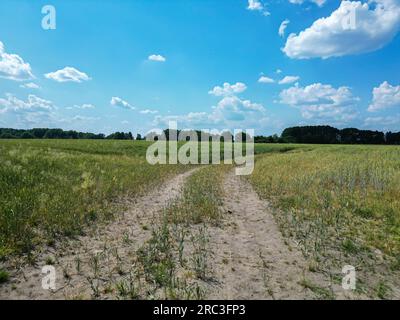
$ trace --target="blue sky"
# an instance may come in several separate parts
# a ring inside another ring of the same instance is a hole
[[[63,1],[1,0],[0,5],[0,127],[28,128],[37,127],[57,127],[96,132],[130,131],[144,133],[153,128],[165,128],[169,120],[177,120],[180,127],[203,129],[255,129],[258,134],[280,133],[287,126],[310,124],[329,124],[335,126],[400,131],[400,0],[378,0],[370,2],[323,0],[278,0],[274,1],[242,0],[165,0]],[[42,7],[49,4],[56,9],[56,30],[42,29]]]

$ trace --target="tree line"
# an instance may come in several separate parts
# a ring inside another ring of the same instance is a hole
[[[391,132],[384,133],[380,131],[366,130],[362,130],[355,128],[338,129],[330,126],[300,126],[298,127],[294,127],[286,128],[282,133],[281,138],[282,142],[295,143],[327,144],[400,144],[400,132],[395,133]]]
[[[254,143],[299,143],[322,144],[393,144],[400,145],[400,132],[386,132],[367,130],[363,130],[352,128],[339,129],[329,126],[298,126],[284,129],[281,135],[264,136],[260,135],[254,137]],[[52,129],[46,128],[22,129],[0,128],[0,139],[101,139],[124,140],[134,140],[132,133],[116,132],[109,135],[84,132],[79,132],[72,130]],[[197,135],[199,141],[202,137],[210,140],[216,139],[215,135],[199,131],[189,131],[188,134],[192,132]],[[169,140],[173,137],[178,140],[181,131],[172,132],[168,129],[163,131],[165,139]],[[225,140],[229,139],[238,140],[237,134],[235,137],[228,131],[221,134],[218,138],[224,137]],[[147,138],[137,133],[136,140],[144,140]],[[246,134],[242,133],[243,142],[246,138]],[[188,139],[187,135],[184,135]]]
[[[42,128],[26,129],[22,129],[0,128],[0,139],[101,139],[124,140],[133,140],[133,136],[131,132],[126,133],[122,132],[116,132],[109,135],[89,133],[90,132],[78,132],[73,130],[69,130]]]

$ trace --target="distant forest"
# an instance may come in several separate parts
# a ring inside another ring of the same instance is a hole
[[[0,128],[0,139],[101,139],[124,140],[133,140],[133,136],[131,132],[126,133],[122,132],[116,132],[109,135],[89,133],[79,132],[72,130],[67,131],[60,129],[37,128],[31,129],[22,129]]]
[[[304,126],[302,127],[293,127],[285,129],[280,137],[284,142],[299,143],[326,144],[400,144],[400,132],[394,133],[390,132],[384,133],[379,131],[361,130],[354,128],[337,129],[330,126]]]
[[[254,143],[298,143],[321,144],[379,144],[400,145],[400,132],[385,132],[366,130],[361,130],[354,128],[339,129],[329,126],[300,126],[287,128],[282,132],[281,136],[276,135],[268,136],[254,136]],[[79,132],[71,130],[66,131],[61,129],[35,128],[26,130],[22,129],[0,128],[0,139],[100,139],[123,140],[134,140],[132,133],[116,132],[109,135]],[[168,129],[164,131],[166,139],[169,140],[172,132]],[[137,133],[136,140],[143,140],[146,138]],[[233,135],[225,131],[224,136],[226,139],[227,134],[231,136],[233,141]],[[174,136],[180,135],[179,129]],[[199,137],[202,131],[196,131]]]

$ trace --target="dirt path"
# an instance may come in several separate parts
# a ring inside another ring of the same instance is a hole
[[[331,285],[325,275],[310,271],[310,266],[294,242],[284,238],[280,232],[268,203],[260,199],[248,182],[231,171],[226,176],[223,184],[224,188],[223,206],[225,213],[220,226],[208,226],[209,241],[207,250],[211,253],[210,266],[213,275],[205,284],[206,299],[282,299],[349,298],[338,285]],[[123,291],[124,297],[129,297],[129,283],[137,258],[137,251],[151,236],[152,227],[158,222],[163,209],[170,203],[181,196],[181,190],[187,178],[197,169],[193,169],[175,177],[148,194],[125,204],[129,209],[107,225],[100,225],[78,239],[61,242],[54,247],[45,248],[36,258],[37,264],[24,266],[11,274],[10,281],[0,286],[0,299],[89,299],[93,298],[112,299],[119,297],[119,291]],[[46,265],[54,265],[56,272],[56,290],[43,290],[42,285],[42,268]]]
[[[308,265],[300,251],[294,246],[290,244],[283,238],[273,217],[271,209],[266,202],[261,200],[249,184],[243,179],[230,172],[224,182],[225,192],[224,201],[224,209],[228,212],[221,228],[213,228],[210,232],[211,236],[210,243],[211,250],[214,254],[213,267],[216,283],[211,285],[208,298],[213,299],[314,299],[314,293],[300,284],[306,278],[312,278],[314,282],[320,281],[316,275],[310,275],[308,271]]]
[[[151,236],[151,227],[157,216],[168,203],[180,196],[182,187],[187,177],[191,175],[196,168],[175,177],[149,194],[139,198],[131,203],[127,203],[129,210],[125,212],[114,221],[98,228],[84,236],[58,244],[55,248],[47,248],[37,257],[35,266],[28,265],[14,271],[9,282],[0,286],[0,299],[74,299],[105,298],[115,298],[115,286],[129,276],[129,271],[134,263],[136,250]],[[41,273],[43,265],[54,265],[56,272],[56,290],[43,290],[42,285],[42,278],[46,275]]]

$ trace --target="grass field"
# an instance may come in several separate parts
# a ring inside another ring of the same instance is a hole
[[[71,235],[79,233],[83,224],[106,216],[112,213],[112,203],[119,195],[139,195],[153,185],[157,185],[170,175],[186,168],[182,166],[152,166],[147,163],[145,157],[148,142],[79,140],[1,140],[0,145],[0,199],[0,258],[13,253],[29,252],[36,245],[45,242],[51,242],[60,235]],[[287,146],[262,146],[257,152],[276,152],[286,150]]]
[[[146,162],[145,155],[147,142],[107,141],[67,141],[38,140],[26,141],[2,140],[0,144],[0,258],[13,253],[27,253],[36,245],[50,243],[59,236],[79,234],[85,224],[112,216],[113,204],[121,195],[136,196],[158,184],[169,176],[186,168],[175,166],[151,166]]]
[[[261,197],[268,199],[280,211],[276,211],[276,217],[280,224],[283,233],[296,238],[306,255],[312,258],[311,268],[332,272],[334,277],[338,275],[338,267],[347,264],[358,266],[366,282],[370,282],[371,274],[380,274],[384,275],[375,285],[379,291],[385,281],[390,281],[391,271],[400,269],[400,148],[392,146],[311,146],[307,149],[299,149],[286,153],[263,156],[259,157],[253,174],[250,180]],[[381,258],[385,262],[376,263]]]
[[[392,284],[396,284],[400,265],[400,147],[387,146],[256,144],[256,167],[252,175],[246,178],[260,197],[267,200],[275,208],[274,216],[284,236],[295,241],[308,261],[310,271],[327,273],[332,280],[340,283],[341,267],[347,264],[355,265],[360,275],[356,290],[370,297],[390,298]],[[148,142],[79,140],[0,140],[0,259],[5,260],[11,256],[29,253],[44,244],[51,246],[57,239],[81,234],[86,225],[112,220],[114,212],[121,207],[120,198],[135,198],[158,186],[164,181],[193,167],[178,165],[149,165],[145,158]],[[166,205],[162,219],[154,222],[151,239],[142,244],[137,252],[141,283],[159,298],[202,298],[204,293],[199,281],[206,278],[209,255],[206,248],[208,227],[217,225],[224,216],[221,199],[224,192],[223,177],[232,166],[208,166],[193,173],[187,180],[177,201]],[[129,283],[119,283],[117,290],[123,298],[138,296],[149,298],[149,292],[128,292]],[[0,282],[8,281],[8,273],[1,270]]]

